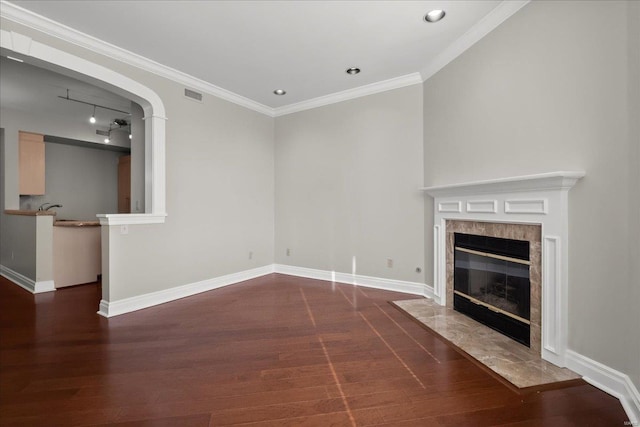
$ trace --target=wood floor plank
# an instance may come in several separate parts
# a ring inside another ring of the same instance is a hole
[[[496,379],[431,332],[425,330],[389,305],[388,301],[415,297],[392,292],[274,274],[107,320],[94,313],[101,298],[100,284],[78,286],[33,296],[0,276],[0,425],[23,426],[55,425],[150,426],[407,426],[556,426],[623,425],[626,417],[618,400],[582,382],[559,389],[520,394]]]

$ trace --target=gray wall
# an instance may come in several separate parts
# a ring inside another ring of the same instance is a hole
[[[424,283],[424,273],[416,273],[416,267],[424,268],[424,195],[418,190],[422,185],[422,97],[420,84],[276,118],[276,263],[347,273],[352,273],[352,257],[356,257],[356,273],[362,275]],[[387,268],[386,258],[394,259],[394,268]],[[288,247],[291,255],[285,255]]]
[[[630,120],[638,121],[637,53],[629,57],[632,39],[638,35],[638,7],[631,2],[557,1],[531,3],[431,78],[424,83],[425,181],[426,186],[561,170],[585,170],[587,175],[570,191],[569,347],[577,352],[628,374],[640,385],[638,314],[638,234],[640,230],[638,204],[638,125],[632,130]],[[429,229],[426,242],[432,241]]]
[[[46,143],[46,196],[22,197],[22,204],[18,201],[18,131],[25,131],[85,141],[89,141],[96,135],[93,127],[75,123],[55,114],[40,114],[3,108],[0,112],[0,124],[5,130],[5,153],[4,162],[6,183],[4,200],[8,209],[25,209],[27,203],[36,208],[44,202],[60,202],[64,207],[60,212],[62,218],[95,219],[96,213],[117,213],[117,174],[117,162],[114,170],[111,169],[114,153],[95,149],[82,148]],[[104,196],[99,192],[100,181],[104,181]],[[80,174],[75,182],[71,170]],[[132,163],[132,176],[143,172],[136,171]],[[106,163],[102,164],[100,159],[104,159]]]
[[[20,209],[35,210],[43,203],[47,202],[63,204],[63,208],[56,208],[58,219],[71,219],[96,220],[96,214],[117,213],[117,159],[122,153],[82,147],[46,142],[45,165],[45,196],[21,196]],[[47,116],[35,116],[30,113],[6,109],[1,109],[3,121],[11,130],[14,137],[18,130],[23,130],[57,136],[82,135],[82,128],[74,129],[64,125],[64,121],[60,118],[56,124]],[[17,144],[14,139],[10,144]]]
[[[273,119],[206,94],[201,104],[183,97],[184,86],[167,79],[48,36],[14,22],[2,20],[3,29],[17,32],[89,60],[141,82],[159,95],[166,109],[166,201],[168,217],[165,224],[149,225],[130,225],[128,234],[119,234],[119,226],[111,227],[109,239],[110,253],[109,267],[111,273],[108,299],[113,301],[208,279],[273,263],[274,229],[274,142]],[[17,152],[9,162],[17,161]]]
[[[69,219],[96,220],[96,214],[111,213],[117,213],[117,183],[118,159],[123,153],[53,143],[47,142],[45,155],[46,171],[46,195],[32,198],[40,204],[44,201],[62,204],[63,208],[54,208],[58,212],[57,219]]]
[[[0,127],[0,265],[7,267],[18,273],[35,281],[36,279],[36,217],[6,215],[4,212],[5,208],[4,203],[4,173],[5,143],[4,138],[5,130]]]
[[[181,93],[183,88],[168,82],[153,88],[160,92],[167,111],[167,218],[165,224],[155,225],[129,226],[129,235],[121,235],[118,227],[111,227],[109,238],[112,268],[110,301],[116,300],[272,264],[274,239],[274,175],[273,119],[213,97],[205,96],[204,103],[199,104],[184,98]]]

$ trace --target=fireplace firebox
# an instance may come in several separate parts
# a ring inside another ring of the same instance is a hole
[[[530,343],[530,257],[529,242],[525,241],[459,233],[454,233],[454,309],[488,326],[529,347]]]

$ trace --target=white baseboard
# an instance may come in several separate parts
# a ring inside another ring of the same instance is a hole
[[[138,296],[110,302],[101,300],[97,314],[107,318],[154,306],[233,284],[276,272],[289,275],[350,284],[429,297],[433,299],[433,288],[421,283],[409,282],[341,273],[276,264],[272,264],[258,268],[219,277]]]
[[[0,275],[29,292],[35,294],[39,293],[55,291],[54,280],[41,281],[37,282],[5,266],[0,265]]]
[[[627,375],[571,350],[566,350],[566,357],[567,367],[583,376],[583,379],[597,388],[619,399],[627,415],[632,426],[640,426],[640,394],[628,375]]]
[[[39,293],[55,291],[56,290],[54,281],[52,280],[46,280],[48,281],[43,281],[35,282],[35,289],[34,293]]]
[[[110,302],[103,300],[100,302],[98,314],[104,317],[111,317],[147,308],[204,292],[273,273],[273,264],[266,266],[188,284],[164,290],[124,299]]]
[[[433,299],[434,296],[432,287],[423,283],[412,282],[396,280],[344,273],[322,270],[279,264],[274,264],[274,271],[278,273],[314,279],[348,284],[391,291],[423,296]]]

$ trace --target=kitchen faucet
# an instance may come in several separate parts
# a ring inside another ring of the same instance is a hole
[[[39,206],[38,211],[47,211],[50,209],[58,207],[60,208],[64,207],[60,204],[52,204],[48,202],[47,203],[43,203],[43,204]],[[51,205],[49,206],[48,206],[45,208],[46,205]]]

